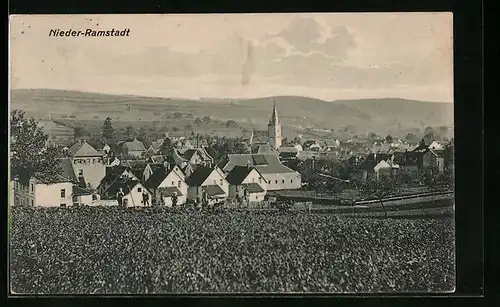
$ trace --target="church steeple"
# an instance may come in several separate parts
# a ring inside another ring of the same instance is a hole
[[[275,102],[274,103],[272,114],[268,125],[268,130],[269,144],[272,148],[276,149],[280,148],[282,144],[281,125],[279,120]]]
[[[269,124],[271,125],[275,125],[279,124],[279,120],[277,111],[275,102],[274,102],[272,114]]]

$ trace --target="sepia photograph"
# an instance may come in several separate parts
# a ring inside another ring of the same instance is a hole
[[[11,15],[9,22],[9,184],[8,275],[11,295],[54,295],[285,294],[366,294],[453,293],[456,288],[453,45],[453,14],[444,12],[394,13],[329,13],[74,15]]]

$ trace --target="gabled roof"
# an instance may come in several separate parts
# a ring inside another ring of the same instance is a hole
[[[192,174],[186,179],[186,183],[190,186],[201,186],[201,185],[209,176],[215,169],[214,168],[203,166],[199,166],[201,167],[196,168]]]
[[[270,154],[228,154],[228,162],[224,166],[224,171],[229,172],[237,165],[242,166],[252,166],[256,168],[261,174],[280,173],[294,173],[295,171],[283,165],[279,159],[277,154],[272,153]]]
[[[244,187],[245,191],[246,190],[251,193],[260,193],[266,191],[257,183],[246,183],[241,185]]]
[[[91,195],[94,193],[86,189],[82,188],[78,186],[73,186],[73,195],[76,196]]]
[[[164,165],[155,165],[154,168],[152,166],[153,174],[146,180],[145,185],[145,187],[151,190],[156,189],[170,173],[171,173],[175,166],[171,166],[168,170]]]
[[[145,151],[146,149],[143,142],[140,141],[136,139],[132,140],[134,141],[128,142],[124,142],[123,146],[127,146],[128,149],[132,151]]]
[[[365,170],[373,170],[376,165],[382,161],[386,161],[389,160],[392,155],[391,154],[377,153],[376,154],[372,153],[366,157],[366,159],[362,166]]]
[[[75,144],[69,148],[68,152],[69,152],[71,156],[76,157],[92,157],[101,156],[103,155],[96,150],[96,149],[86,142],[84,141],[80,141]]]
[[[133,173],[131,169],[130,168],[126,166],[118,165],[119,166],[106,167],[106,172],[105,176],[101,181],[99,185],[100,186],[104,184],[110,184],[114,182],[116,180],[126,171]]]
[[[234,185],[238,185],[242,183],[244,181],[254,168],[254,167],[241,166],[237,165],[230,171],[226,178],[226,179],[230,184]]]
[[[74,182],[77,182],[77,180],[73,166],[70,158],[61,158],[60,160],[60,164],[62,171],[61,175],[69,179]]]
[[[204,186],[202,189],[206,192],[208,196],[213,196],[224,195],[225,193],[220,186],[216,185],[207,185],[209,186]]]
[[[63,176],[59,174],[53,174],[37,173],[33,175],[33,179],[34,178],[36,183],[45,184],[54,184],[59,183],[72,182],[70,179]]]
[[[176,187],[161,187],[163,188],[159,188],[158,191],[163,194],[164,197],[170,197],[174,195],[174,194],[178,196],[183,196],[182,192]]]
[[[295,147],[293,147],[283,146],[278,149],[278,150],[280,154],[283,153],[293,153],[297,154],[299,150]]]
[[[141,184],[140,181],[134,178],[127,178],[121,179],[121,178],[113,182],[113,183],[107,190],[107,192],[111,199],[115,198],[119,188],[122,188],[124,195],[128,195],[134,187],[135,187],[139,184]]]

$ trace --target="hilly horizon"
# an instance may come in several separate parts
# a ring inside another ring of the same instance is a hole
[[[203,98],[199,99],[169,98],[128,95],[105,94],[67,90],[37,89],[11,89],[11,109],[22,109],[32,116],[43,117],[47,116],[60,117],[71,116],[81,119],[104,118],[109,116],[123,120],[154,120],[163,115],[177,112],[197,117],[208,116],[221,121],[231,120],[258,128],[266,127],[274,103],[283,124],[303,129],[343,129],[347,127],[360,131],[372,131],[378,133],[387,133],[398,130],[422,129],[426,126],[444,126],[451,127],[453,123],[453,104],[392,98],[385,98],[327,101],[314,98],[298,96],[279,96],[245,99],[233,99]]]

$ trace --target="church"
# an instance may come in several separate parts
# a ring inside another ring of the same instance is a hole
[[[244,140],[251,148],[252,152],[257,153],[263,153],[276,152],[282,145],[282,129],[277,110],[276,106],[274,103],[272,114],[268,124],[268,131],[251,131],[248,135],[244,136]]]

